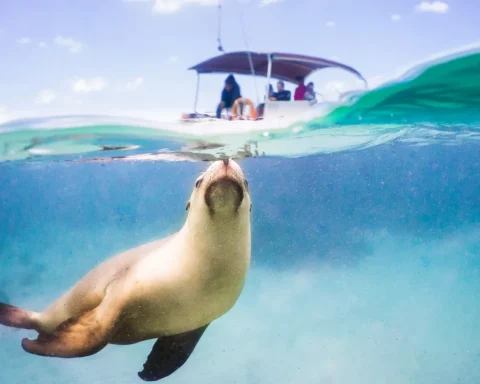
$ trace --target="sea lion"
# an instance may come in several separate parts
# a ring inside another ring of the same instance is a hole
[[[37,330],[39,334],[36,340],[22,339],[22,346],[25,351],[36,355],[67,358],[88,356],[97,353],[108,344],[127,345],[150,339],[157,339],[138,377],[146,381],[156,381],[173,373],[186,362],[208,325],[231,309],[241,293],[250,264],[251,246],[251,231],[250,222],[251,202],[248,183],[241,168],[235,161],[227,159],[214,162],[198,177],[186,207],[188,214],[183,227],[173,235],[134,248],[110,258],[89,272],[67,292],[42,312],[33,312],[0,302],[0,324],[11,327]]]

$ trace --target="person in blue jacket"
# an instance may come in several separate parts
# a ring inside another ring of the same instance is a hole
[[[280,80],[280,81],[277,82],[277,92],[273,93],[273,94],[270,98],[270,100],[283,101],[290,101],[291,99],[291,93],[289,90],[285,90],[284,86],[284,82]]]

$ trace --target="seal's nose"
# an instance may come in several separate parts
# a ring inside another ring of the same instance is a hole
[[[223,164],[224,162],[225,167],[228,167],[229,163],[229,158],[225,158],[227,159],[223,159]]]

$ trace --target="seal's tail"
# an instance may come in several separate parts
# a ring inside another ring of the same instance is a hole
[[[0,324],[11,327],[25,329],[36,329],[36,323],[34,319],[34,313],[11,305],[0,302]]]

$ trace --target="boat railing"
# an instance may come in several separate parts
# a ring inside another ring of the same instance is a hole
[[[303,101],[305,100],[297,101],[274,101],[268,100],[265,104],[265,111],[264,115],[266,119],[277,118],[290,117],[295,115],[300,114],[310,109],[312,105],[309,101]]]

